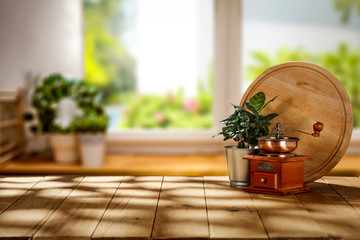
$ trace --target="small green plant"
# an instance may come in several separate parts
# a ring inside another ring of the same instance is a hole
[[[107,115],[103,114],[99,114],[92,112],[79,117],[76,117],[73,121],[72,125],[76,133],[101,133],[106,131],[109,121],[109,119]]]
[[[71,123],[68,127],[63,127],[56,124],[55,122],[57,115],[57,105],[62,99],[67,98],[73,99],[81,110],[86,114],[90,112],[95,112],[98,114],[103,114],[104,110],[100,104],[100,92],[95,86],[91,86],[83,81],[75,79],[68,79],[61,75],[62,74],[54,73],[43,79],[42,84],[36,87],[32,95],[31,101],[34,111],[26,112],[23,116],[24,120],[31,123],[30,130],[33,133],[70,133],[75,131]]]
[[[261,115],[261,111],[267,107],[269,103],[270,103],[276,99],[276,97],[273,98],[266,103],[265,104],[266,98],[264,92],[259,92],[256,94],[246,102],[246,108],[234,105],[234,112],[230,116],[220,122],[226,126],[223,127],[221,132],[214,136],[220,135],[224,135],[224,141],[231,139],[238,142],[238,147],[241,148],[257,145],[257,138],[259,137],[268,135],[269,133],[268,127],[271,125],[270,121],[279,115],[275,113],[271,113],[265,116]]]

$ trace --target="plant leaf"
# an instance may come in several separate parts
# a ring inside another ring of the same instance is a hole
[[[244,110],[244,108],[240,106],[236,105],[235,105],[231,103],[232,106],[236,109]]]
[[[278,96],[275,96],[275,97],[268,101],[259,111],[259,113],[268,106],[268,104],[275,100]]]
[[[256,111],[260,110],[263,106],[265,102],[265,100],[266,98],[264,93],[263,92],[259,92],[254,95],[254,96],[250,98],[248,103],[255,108]]]
[[[262,118],[264,119],[261,119],[266,122],[268,122],[272,120],[273,119],[279,115],[276,113],[271,113],[266,116]]]
[[[256,108],[249,104],[251,103],[247,102],[246,104],[246,107],[256,116],[254,117],[258,117],[258,113],[256,109],[254,109]]]

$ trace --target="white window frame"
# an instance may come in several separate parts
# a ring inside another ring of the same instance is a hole
[[[353,128],[352,138],[351,138],[349,146],[346,152],[348,154],[360,154],[360,129],[358,128],[354,129]]]
[[[242,26],[241,21],[241,14],[242,0],[214,0],[214,70],[213,115],[213,128],[209,130],[119,130],[109,131],[107,137],[107,148],[108,152],[152,152],[156,153],[165,152],[216,152],[223,151],[224,144],[221,136],[215,138],[211,138],[221,130],[219,121],[228,115],[232,110],[230,103],[239,104],[241,99],[241,30]]]
[[[108,152],[124,152],[147,153],[187,153],[196,152],[200,153],[222,152],[224,146],[232,143],[229,142],[222,142],[222,137],[212,138],[212,136],[218,133],[221,129],[220,120],[229,115],[232,110],[230,103],[239,104],[242,97],[241,81],[243,82],[241,69],[242,63],[241,51],[242,43],[242,0],[214,0],[214,70],[213,115],[213,128],[208,130],[121,130],[109,131],[107,137],[107,148]],[[360,153],[360,129],[354,129],[347,153]]]

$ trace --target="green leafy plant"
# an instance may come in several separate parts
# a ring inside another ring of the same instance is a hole
[[[123,102],[123,94],[129,92],[134,92],[136,89],[135,64],[135,58],[128,50],[122,40],[127,28],[126,23],[131,20],[132,13],[127,10],[125,1],[121,0],[84,0],[84,48],[85,74],[87,82],[100,88],[103,95],[102,101],[106,104],[118,104]]]
[[[68,79],[60,74],[56,73],[50,75],[43,80],[41,85],[37,86],[32,94],[31,103],[35,111],[29,111],[23,114],[24,120],[31,123],[30,127],[30,131],[34,133],[67,133],[74,132],[74,128],[71,124],[67,127],[63,127],[56,124],[55,122],[57,115],[57,105],[63,98],[70,98],[74,100],[82,111],[86,114],[90,112],[95,112],[98,114],[103,114],[104,110],[100,104],[100,93],[95,86],[91,86],[85,82],[77,79]]]
[[[270,121],[279,115],[275,113],[271,113],[265,116],[260,114],[268,105],[270,103],[276,99],[276,96],[267,102],[264,92],[258,92],[245,104],[246,108],[234,105],[234,112],[230,116],[220,122],[226,126],[223,127],[221,132],[214,136],[220,135],[224,135],[224,141],[231,139],[238,142],[238,147],[241,148],[257,145],[257,138],[259,137],[268,135],[269,133],[268,127],[271,125]]]
[[[101,133],[106,131],[109,121],[109,119],[107,115],[103,114],[98,114],[94,112],[92,112],[79,117],[76,117],[73,122],[72,125],[76,133]]]
[[[54,125],[54,126],[50,128],[50,132],[52,133],[65,134],[70,133],[74,133],[74,129],[72,125],[67,126],[69,127],[64,127],[56,125]]]

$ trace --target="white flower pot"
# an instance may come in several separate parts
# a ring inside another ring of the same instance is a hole
[[[78,159],[79,159],[78,148],[77,139],[75,134],[51,134],[50,137],[50,143],[53,150],[54,156],[56,162],[62,164],[72,164],[77,163]]]
[[[103,162],[104,155],[105,149],[105,136],[102,132],[101,134],[80,134],[79,137],[80,149],[80,153],[81,159],[83,166],[88,167],[97,167],[102,166]]]

